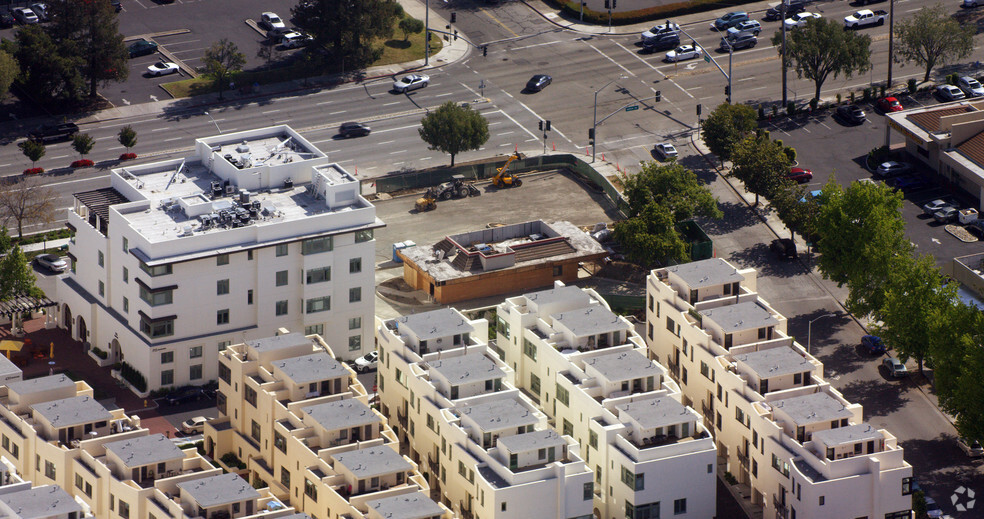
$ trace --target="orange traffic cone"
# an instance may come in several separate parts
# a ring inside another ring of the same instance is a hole
[[[553,151],[556,151],[556,148],[555,143],[552,143],[552,147]]]
[[[602,157],[603,163],[605,160],[605,155],[603,152]]]

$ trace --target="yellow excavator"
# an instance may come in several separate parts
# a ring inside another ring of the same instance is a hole
[[[522,185],[522,180],[517,176],[511,173],[507,173],[507,170],[510,164],[515,160],[520,158],[519,154],[515,154],[510,157],[502,167],[497,170],[497,174],[492,179],[492,183],[496,188],[519,187]]]

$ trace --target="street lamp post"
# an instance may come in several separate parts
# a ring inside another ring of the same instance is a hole
[[[425,67],[429,65],[429,0],[425,0],[425,61],[424,65]]]
[[[626,75],[621,75],[610,81],[600,88],[594,93],[594,102],[592,134],[594,136],[591,143],[592,149],[592,163],[596,162],[595,161],[597,134],[596,130],[597,126],[597,96],[602,90],[616,81],[622,79],[627,79]]]
[[[886,89],[890,89],[892,85],[893,48],[894,46],[894,0],[890,0],[889,23],[889,37],[888,60],[888,68]]]
[[[781,53],[782,65],[781,69],[782,75],[782,106],[784,110],[788,106],[787,87],[787,67],[786,44],[786,27],[785,23],[786,15],[787,0],[782,0],[781,5],[781,46],[782,44]]]
[[[208,111],[204,111],[204,115],[208,116],[215,126],[218,132],[221,134],[222,132],[215,120],[212,117]]]
[[[828,317],[834,317],[839,314],[834,313],[830,313],[818,317],[810,321],[808,325],[808,338],[807,353],[811,355],[811,338],[812,324],[816,321]]]

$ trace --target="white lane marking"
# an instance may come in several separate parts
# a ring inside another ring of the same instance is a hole
[[[635,77],[636,75],[628,69],[610,57],[593,45],[589,43],[585,44],[617,66],[622,69],[625,73],[631,75],[629,76]]]
[[[60,159],[65,158],[70,156],[68,155],[60,155],[58,156],[50,157],[50,159]]]
[[[383,133],[393,131],[403,130],[412,128],[416,128],[420,126],[419,122],[418,124],[415,124],[401,127],[378,130],[374,133]],[[390,142],[395,142],[393,141],[387,141]],[[387,144],[385,143],[379,143],[382,144]]]
[[[510,48],[510,51],[514,51],[521,50],[538,47],[543,46],[551,45],[561,43],[565,43],[561,41],[551,41],[548,42],[520,47],[516,47]]]
[[[381,106],[389,106],[396,105],[401,103],[401,101],[394,101],[396,102],[385,103]]]
[[[149,131],[153,132],[164,131],[171,129],[168,127],[162,127],[160,128],[154,128]]]
[[[624,50],[632,56],[661,75],[664,79],[668,81],[675,86],[692,99],[694,99],[693,95],[672,79],[668,78],[665,73],[664,73],[656,67],[619,43],[615,42],[618,46]]]
[[[469,91],[473,95],[480,98],[480,94],[468,86],[464,83],[459,82],[460,85]]]
[[[264,115],[280,112],[280,110],[279,109],[275,109],[273,110],[266,111],[260,112]]]
[[[347,112],[343,110],[343,111],[332,112],[327,115],[336,115],[345,113]]]
[[[392,155],[405,153],[408,151],[406,150],[399,150],[401,151],[390,152],[389,155]]]
[[[537,136],[527,129],[517,121],[504,111],[500,110],[500,113],[511,121],[518,127],[522,129],[532,137],[533,137],[533,140],[537,140]]]
[[[396,141],[390,140],[392,141],[387,141],[379,143],[379,145],[383,145],[388,144],[395,142]]]
[[[546,119],[540,116],[530,108],[522,102],[519,102],[520,105],[540,120],[544,120]],[[552,131],[555,131],[563,138],[568,142],[571,143],[572,141],[558,129],[552,125]]]
[[[185,139],[185,137],[176,137],[174,138],[164,139],[163,142],[165,142],[176,141]]]
[[[453,95],[453,92],[449,92],[447,93],[439,94],[433,97],[443,97]]]
[[[319,106],[326,105],[331,103],[331,101],[324,101],[326,102],[322,102],[316,103],[315,107],[316,106]]]
[[[510,135],[511,134],[516,133],[513,131],[506,131],[508,132],[497,133],[496,136]]]

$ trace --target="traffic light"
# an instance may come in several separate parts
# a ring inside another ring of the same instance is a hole
[[[701,104],[697,104],[696,107],[696,112],[697,116],[700,116],[702,112],[702,106]]]
[[[611,1],[612,5],[613,10],[614,9],[616,8],[617,0],[613,0]]]
[[[457,13],[453,12],[451,13],[450,14],[450,20],[452,24],[456,23],[456,14]]]
[[[544,129],[546,131],[550,131],[551,129],[551,121],[546,119]]]
[[[661,100],[661,91],[656,91],[654,97],[654,101],[656,102],[660,102]]]
[[[458,31],[456,30],[454,30],[454,40],[456,41],[458,38]]]
[[[545,121],[541,120],[539,122],[539,130],[542,131],[544,130],[544,122]]]
[[[483,57],[487,57],[488,49],[487,45],[482,47],[483,53]]]
[[[726,101],[731,104],[731,92],[730,85],[726,85],[725,87]]]
[[[589,144],[593,146],[595,138],[595,133],[594,128],[589,128],[588,131],[589,140]]]

